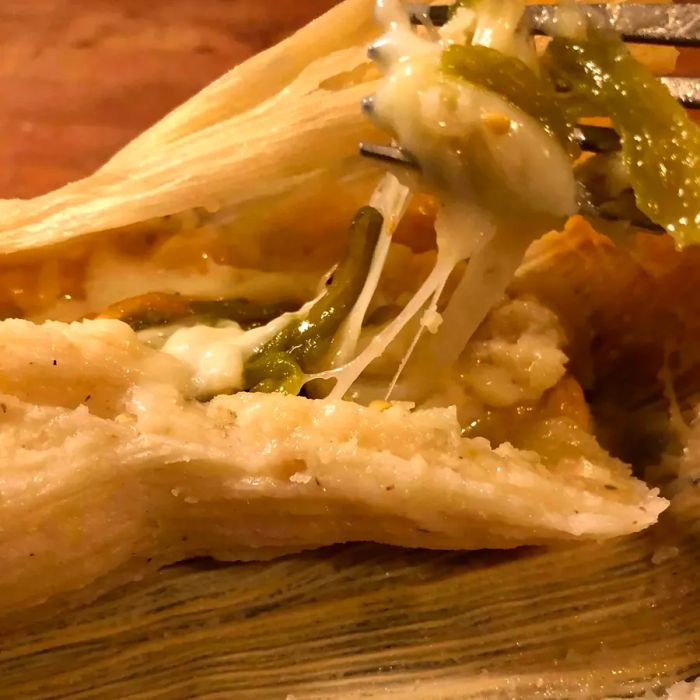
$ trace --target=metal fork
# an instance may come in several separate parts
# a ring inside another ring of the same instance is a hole
[[[587,6],[600,13],[606,14],[612,26],[627,41],[638,43],[673,45],[681,47],[700,47],[700,5],[691,3],[663,4],[627,4],[592,4]],[[583,150],[599,153],[608,153],[619,149],[619,139],[613,130],[608,128],[579,125],[574,131],[574,136]],[[661,76],[660,79],[679,102],[689,109],[700,109],[700,78],[690,77]],[[417,167],[416,160],[408,153],[399,147],[367,143],[360,143],[360,155],[403,166]],[[417,24],[429,23],[435,26],[443,26],[449,19],[450,5],[437,5],[417,4],[409,7],[412,23]],[[526,10],[526,17],[534,34],[543,34],[545,29],[553,20],[556,5],[529,5]],[[372,111],[372,98],[367,98],[363,103],[363,110]]]
[[[596,12],[606,15],[611,24],[624,40],[628,42],[672,45],[684,47],[700,47],[700,9],[696,3],[658,4],[636,3],[614,4],[587,4],[587,7]],[[556,5],[548,4],[535,4],[526,6],[525,16],[534,34],[546,34],[546,28],[556,21]],[[450,5],[417,4],[410,7],[411,19],[414,24],[421,24],[427,19],[435,26],[443,26],[449,19]]]

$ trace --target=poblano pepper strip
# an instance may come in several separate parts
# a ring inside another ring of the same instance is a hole
[[[572,126],[558,102],[557,95],[551,84],[537,75],[532,69],[519,59],[488,47],[479,45],[471,45],[465,46],[454,44],[443,51],[441,58],[441,69],[445,74],[462,79],[468,82],[499,94],[509,102],[537,120],[548,133],[556,138],[572,156],[578,155],[578,148],[572,138]]]
[[[246,365],[246,381],[250,386],[250,390],[259,392],[270,393],[276,392],[294,395],[298,394],[303,386],[304,374],[297,362],[290,355],[283,351],[269,350],[249,361]]]
[[[303,374],[317,369],[316,365],[327,351],[333,337],[354,304],[364,285],[382,226],[383,218],[377,210],[371,207],[364,207],[358,211],[351,224],[345,252],[324,294],[311,308],[305,318],[294,320],[262,347],[247,362],[245,368],[247,388],[252,391],[298,393],[303,383]]]
[[[123,300],[111,306],[99,315],[99,318],[113,318],[121,320],[131,326],[133,330],[139,331],[154,327],[195,319],[212,321],[231,320],[248,329],[263,325],[295,307],[290,303],[263,304],[242,298],[206,299],[193,298],[173,293],[152,292]]]
[[[569,92],[562,99],[568,106],[570,119],[586,115],[609,117],[621,138],[622,154],[639,209],[654,222],[671,234],[679,245],[700,244],[700,129],[660,82],[642,65],[634,59],[622,41],[612,34],[591,27],[587,40],[553,39],[545,53],[545,63],[555,83]]]

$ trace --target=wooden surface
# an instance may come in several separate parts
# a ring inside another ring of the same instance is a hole
[[[473,698],[532,698],[593,700],[617,696],[635,697],[700,673],[700,587],[696,578],[700,562],[700,544],[696,536],[677,543],[678,555],[653,565],[660,528],[651,533],[601,545],[570,546],[560,550],[526,549],[509,553],[431,553],[362,545],[336,547],[270,562],[227,566],[204,562],[185,563],[107,596],[93,605],[22,632],[0,636],[0,699],[134,699],[307,700],[323,698],[400,698],[422,700]]]

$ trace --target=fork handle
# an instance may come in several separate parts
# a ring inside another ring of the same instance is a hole
[[[700,5],[691,3],[667,4],[645,4],[641,3],[605,4],[601,3],[586,5],[596,12],[603,14],[608,18],[613,28],[620,33],[623,39],[629,42],[671,45],[682,47],[700,47]],[[537,33],[544,33],[556,16],[556,6],[548,5],[531,5],[527,10],[533,30]]]
[[[682,47],[700,47],[700,5],[692,3],[660,4],[632,3],[616,4],[597,3],[584,5],[606,16],[615,30],[619,32],[624,40],[632,42],[671,45]],[[549,4],[536,4],[527,6],[526,12],[534,33],[539,34],[546,34],[548,29],[556,18],[557,6]],[[411,18],[414,23],[419,24],[426,18],[436,26],[441,26],[449,20],[450,5],[415,4],[410,6]]]

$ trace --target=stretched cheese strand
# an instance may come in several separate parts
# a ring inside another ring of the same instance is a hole
[[[393,393],[399,380],[414,352],[427,326],[426,318],[436,318],[438,303],[448,278],[445,278],[441,286],[435,290],[427,308],[421,319],[420,325],[414,336],[395,373],[390,383],[385,395],[385,400],[389,400]]]
[[[393,234],[405,211],[410,197],[410,190],[393,175],[388,172],[373,193],[369,204],[382,214],[384,220],[381,234],[378,241],[364,287],[348,317],[339,331],[338,340],[332,354],[332,366],[339,367],[347,363],[356,351],[358,341],[367,310],[378,285],[387,257]]]
[[[462,278],[454,291],[442,316],[443,320],[437,335],[433,341],[433,352],[444,366],[449,367],[456,362],[469,340],[486,316],[489,310],[498,303],[515,274],[530,244],[542,229],[524,226],[516,236],[497,235],[472,256]]]
[[[575,211],[575,187],[567,154],[543,130],[538,123],[494,93],[442,76],[438,65],[446,41],[433,42],[414,33],[399,0],[377,0],[377,18],[388,31],[370,50],[386,74],[373,99],[373,119],[396,133],[401,144],[417,157],[422,173],[443,204],[436,225],[439,252],[435,268],[400,314],[373,338],[365,350],[343,368],[318,375],[338,379],[330,398],[342,397],[368,364],[377,358],[432,296],[432,309],[450,273],[461,260],[471,258],[468,269],[448,307],[445,321],[436,343],[442,365],[454,363],[478,325],[505,290],[530,241],[543,232],[542,217],[532,216],[533,211],[562,216]],[[514,35],[520,3],[511,3],[508,19],[498,34],[499,49],[508,30]],[[422,327],[417,332],[389,388],[390,393],[419,339]],[[484,42],[493,41],[495,34],[484,30],[486,22],[477,18],[477,38]],[[530,163],[542,167],[533,184]],[[513,230],[512,222],[517,220],[523,225]],[[505,130],[497,125],[506,122]]]
[[[372,339],[364,350],[351,361],[342,367],[308,376],[306,380],[319,379],[336,379],[336,383],[329,395],[329,399],[340,399],[345,395],[355,381],[369,364],[383,354],[389,344],[394,340],[404,327],[420,310],[437,289],[442,287],[460,258],[455,250],[442,249],[438,254],[438,259],[435,266],[428,277],[397,317],[393,320]]]

